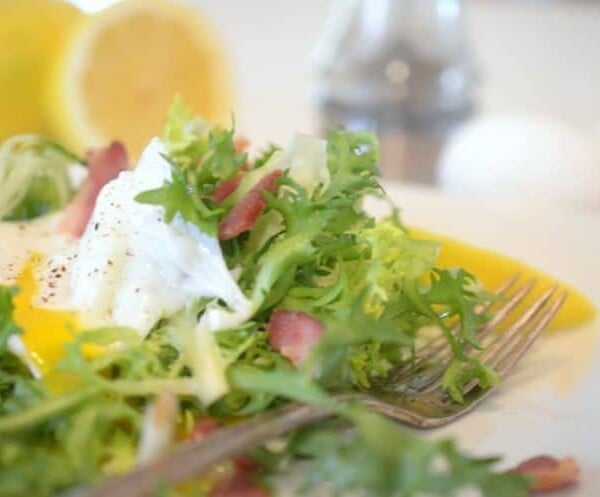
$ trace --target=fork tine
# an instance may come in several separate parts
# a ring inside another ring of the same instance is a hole
[[[491,319],[477,331],[477,338],[481,343],[490,336],[515,309],[533,289],[536,283],[536,279],[530,279],[522,287],[518,288],[514,294],[495,311]],[[447,362],[451,359],[449,347],[445,354]],[[466,350],[471,352],[474,351],[475,347],[467,346]]]
[[[395,377],[395,382],[400,382],[408,377],[412,377],[414,370],[430,362],[440,362],[449,352],[449,348],[447,340],[444,336],[437,336],[421,349],[415,360],[407,363],[396,370]],[[520,277],[520,273],[515,273],[506,280],[502,284],[494,293],[499,296],[502,296],[513,287]],[[481,312],[486,312],[494,304],[491,301],[482,307]],[[452,335],[456,335],[459,331],[461,325],[457,325],[451,329]],[[481,337],[483,338],[489,334],[490,329],[486,328],[480,330],[486,335]],[[508,305],[515,297],[514,296],[504,305]]]
[[[437,360],[438,364],[434,365],[425,373],[414,378],[412,370],[399,377],[395,377],[396,383],[402,383],[403,379],[407,384],[409,389],[413,390],[417,393],[428,393],[435,390],[441,386],[443,374],[451,358],[449,348],[448,351],[442,355],[438,354]],[[517,290],[509,300],[502,304],[493,317],[480,331],[481,335],[477,337],[481,339],[491,334],[497,327],[531,291],[535,284],[535,280],[530,280]]]
[[[558,287],[554,286],[544,292],[524,314],[506,331],[495,340],[490,348],[480,358],[481,362],[494,370],[502,377],[513,367],[540,336],[550,321],[556,314],[564,302],[567,296],[566,292],[561,293],[556,299],[551,300]],[[463,387],[463,395],[466,395],[478,385],[478,380],[472,380]],[[490,349],[494,347],[495,352]]]
[[[486,337],[498,327],[501,323],[522,301],[530,292],[534,287],[536,283],[536,279],[530,279],[514,293],[512,297],[507,301],[497,310],[489,321],[485,324],[483,328],[485,336]]]
[[[482,363],[491,367],[495,367],[502,358],[509,344],[516,339],[522,330],[532,321],[555,292],[558,286],[552,286],[545,291],[507,330],[497,335],[493,341],[488,346],[482,354],[480,354],[479,359]],[[508,317],[508,314],[504,314],[504,318]]]
[[[506,374],[520,359],[533,344],[556,314],[562,306],[568,295],[566,292],[562,292],[538,318],[532,330],[528,333],[523,335],[521,339],[509,354],[506,354],[503,360],[497,362],[496,367],[498,374],[502,376]]]

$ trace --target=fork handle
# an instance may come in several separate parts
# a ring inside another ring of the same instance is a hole
[[[291,404],[276,410],[271,413],[218,430],[199,440],[184,442],[166,456],[134,470],[124,475],[111,478],[96,486],[78,488],[63,495],[63,497],[146,497],[152,495],[159,484],[176,485],[201,474],[216,464],[245,452],[269,440],[315,421],[327,418],[332,415],[331,411],[318,407],[300,404]]]

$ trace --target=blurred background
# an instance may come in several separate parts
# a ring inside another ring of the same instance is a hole
[[[72,0],[84,17],[102,19],[76,35],[80,21],[64,23],[65,14],[59,14],[51,39],[68,39],[55,51],[63,55],[43,57],[45,61],[57,59],[61,62],[34,68],[40,82],[49,73],[51,91],[43,88],[44,124],[39,127],[76,148],[106,138],[139,131],[129,139],[135,151],[164,115],[166,94],[173,90],[164,80],[169,79],[192,105],[216,121],[227,121],[233,111],[237,128],[259,148],[270,142],[286,143],[295,130],[323,134],[330,125],[377,131],[382,145],[381,171],[386,179],[441,190],[450,195],[482,195],[558,204],[566,208],[600,212],[600,2],[568,0],[284,0],[197,0],[186,3],[194,7],[178,17],[197,17],[198,24],[188,26],[199,49],[190,49],[178,20],[161,25],[140,13],[133,25],[120,28],[117,19],[126,17],[124,4],[148,5],[155,0]],[[10,4],[58,2],[54,0],[0,0],[0,92],[10,61],[8,48],[17,44]],[[159,18],[177,10],[177,2],[162,0]],[[183,67],[171,67],[172,58],[185,58]],[[141,95],[134,106],[127,90]],[[0,120],[7,117],[0,94]],[[0,132],[22,131],[3,124]],[[13,26],[12,39],[5,34]],[[34,30],[25,23],[22,31]],[[108,14],[121,7],[121,14]]]

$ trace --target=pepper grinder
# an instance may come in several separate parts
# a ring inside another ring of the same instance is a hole
[[[372,130],[378,135],[381,145],[381,171],[384,178],[421,183],[434,183],[436,176],[435,170],[440,151],[454,130],[475,114],[476,71],[465,33],[463,7],[460,0],[335,0],[313,54],[316,82],[314,94],[320,117],[319,126],[323,135],[329,128],[342,126],[354,130]]]

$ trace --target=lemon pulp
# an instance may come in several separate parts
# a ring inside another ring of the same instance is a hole
[[[89,146],[100,146],[113,139],[123,140],[134,158],[139,154],[150,137],[160,134],[168,109],[175,95],[179,94],[194,111],[212,123],[224,123],[231,114],[231,79],[228,62],[217,36],[197,8],[173,1],[155,0],[128,0],[88,18],[74,31],[54,71],[53,84],[50,89],[50,105],[55,106],[52,113],[57,137],[79,152]]]

